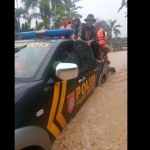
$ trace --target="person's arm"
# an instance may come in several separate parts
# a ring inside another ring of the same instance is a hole
[[[106,38],[105,36],[105,40],[108,41],[112,36],[112,32],[110,31],[107,36]]]
[[[72,34],[71,37],[73,39],[75,39],[75,34]]]
[[[77,40],[83,41],[81,38],[81,36],[78,36]]]
[[[93,25],[93,28],[91,32],[92,32],[92,39],[87,41],[84,42],[89,46],[91,46],[91,43],[97,41],[97,30]]]
[[[73,39],[75,39],[75,34],[72,34],[71,37]],[[75,27],[72,23],[71,25],[71,28],[74,29],[75,29]]]
[[[94,26],[93,29],[94,27],[93,32],[93,36],[91,40],[85,41],[85,43],[89,46],[91,46],[91,43],[97,41],[97,30]]]
[[[77,40],[79,40],[83,41],[81,37],[82,33],[82,26],[80,25],[78,29],[77,38]]]
[[[92,40],[85,41],[83,42],[89,46],[91,46],[91,43],[94,42],[94,39],[90,39]]]

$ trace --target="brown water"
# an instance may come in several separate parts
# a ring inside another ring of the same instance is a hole
[[[116,73],[109,73],[108,77],[106,82],[99,87],[95,88],[93,95],[89,99],[80,110],[76,116],[67,126],[57,139],[55,141],[52,147],[52,150],[127,150],[127,51],[122,51],[118,52],[112,52],[108,54],[112,66],[116,68]]]

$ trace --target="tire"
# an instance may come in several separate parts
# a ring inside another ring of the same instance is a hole
[[[45,150],[41,148],[42,147],[36,146],[31,146],[27,147],[20,150]]]
[[[96,87],[101,85],[102,83],[103,78],[104,74],[104,66],[101,71],[100,69],[98,80],[97,79]]]
[[[103,74],[102,81],[101,79],[101,84],[105,83],[106,81],[106,74]]]

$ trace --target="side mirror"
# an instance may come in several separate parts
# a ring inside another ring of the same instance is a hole
[[[56,66],[56,70],[55,74],[59,79],[64,80],[68,80],[73,79],[77,77],[79,72],[79,69],[77,65],[73,63],[61,63]]]

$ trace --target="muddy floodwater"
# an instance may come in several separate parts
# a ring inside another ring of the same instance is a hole
[[[52,150],[127,150],[127,51],[121,51],[117,52],[112,52],[107,54],[111,62],[110,66],[116,67],[116,73],[109,73],[108,77],[106,82],[99,87],[96,87],[93,94],[86,102],[80,110],[74,119],[71,120],[71,121],[63,131],[57,138],[52,146]]]

